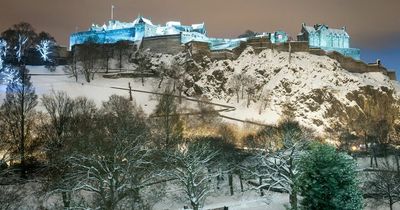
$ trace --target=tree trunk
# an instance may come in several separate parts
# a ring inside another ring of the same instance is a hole
[[[158,86],[158,88],[161,88],[161,85],[163,81],[164,77],[162,75],[159,83]]]
[[[142,68],[141,73],[141,78],[142,86],[144,86],[144,72]]]
[[[63,204],[65,209],[69,209],[70,205],[71,198],[71,194],[68,192],[69,193],[65,192],[62,192],[62,198]]]
[[[241,190],[241,192],[244,192],[243,182],[242,175],[240,172],[239,177],[240,184]]]
[[[183,89],[179,88],[179,104],[183,103],[182,102],[182,90]]]
[[[297,210],[297,205],[298,201],[297,196],[297,192],[298,191],[294,190],[294,185],[292,188],[292,191],[290,195],[289,194],[289,198],[291,209],[292,210]]]
[[[376,168],[378,168],[378,166],[377,157],[376,152],[374,148],[374,159]]]
[[[263,181],[262,183],[262,179],[263,178],[259,177],[259,181],[260,191],[260,196],[264,196],[264,193],[262,187],[261,188]]]
[[[237,98],[237,103],[239,103],[239,91],[236,92]]]
[[[109,57],[107,54],[106,65],[106,73],[110,72],[109,71]]]
[[[373,167],[373,155],[371,151],[370,156],[370,167]]]
[[[249,108],[250,103],[251,99],[251,95],[249,92],[247,95],[247,108]]]
[[[122,70],[122,52],[120,49],[119,58],[119,68],[121,72]]]
[[[228,180],[230,188],[230,193],[232,197],[234,195],[233,184],[233,177],[232,173],[229,173],[228,178]]]
[[[195,203],[191,201],[191,204],[193,208],[193,210],[199,210],[199,204],[197,203]]]
[[[21,178],[26,178],[26,172],[25,153],[25,115],[24,111],[25,107],[25,75],[25,66],[23,66],[22,68],[21,66],[22,74],[22,89],[21,106],[21,110],[20,132],[21,132],[20,139],[20,150],[21,168]]]
[[[245,98],[244,97],[244,86],[242,84],[242,86],[241,90],[242,88],[241,93],[241,99]]]

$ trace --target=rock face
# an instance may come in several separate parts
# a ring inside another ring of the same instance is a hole
[[[339,62],[326,56],[319,56],[304,52],[291,53],[274,51],[269,49],[256,53],[252,48],[248,46],[236,60],[224,60],[214,61],[204,60],[203,64],[192,60],[192,66],[196,66],[196,71],[190,71],[185,74],[188,86],[184,87],[191,96],[201,94],[215,101],[226,102],[238,109],[228,115],[243,119],[250,119],[269,124],[274,124],[286,115],[293,117],[302,124],[322,132],[336,124],[343,124],[363,113],[365,101],[359,95],[365,95],[364,99],[370,98],[377,101],[384,98],[388,103],[395,104],[400,96],[400,85],[398,81],[391,80],[383,74],[378,72],[364,73],[352,73],[343,68]],[[175,59],[182,59],[182,55],[177,55]]]

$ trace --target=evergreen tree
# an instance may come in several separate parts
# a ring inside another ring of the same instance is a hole
[[[359,182],[358,182],[355,163],[350,156],[344,153],[336,152],[334,147],[322,144],[313,145],[312,149],[301,157],[300,162],[298,183],[300,195],[303,197],[301,204],[302,209],[313,210],[318,210],[322,209],[329,210],[355,210],[362,209],[363,205],[362,198],[362,194],[358,186]]]
[[[3,104],[1,108],[4,113],[3,119],[7,126],[8,131],[11,135],[10,142],[18,146],[17,150],[19,154],[21,163],[21,177],[26,177],[26,164],[25,162],[26,156],[25,152],[27,139],[29,138],[35,106],[37,105],[37,96],[32,85],[30,81],[30,77],[28,74],[28,69],[26,69],[24,65],[21,65],[18,72],[15,75],[12,81],[8,84],[6,92],[6,97]]]

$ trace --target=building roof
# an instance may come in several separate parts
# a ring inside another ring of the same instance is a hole
[[[325,29],[327,30],[331,33],[339,35],[349,36],[347,32],[346,33],[346,28],[344,27],[341,29],[329,28],[328,25],[322,24],[317,24],[313,26],[307,26],[307,25],[303,23],[302,27],[309,33],[313,33],[323,30],[321,29]]]
[[[138,16],[133,22],[133,24],[137,24],[143,22],[150,25],[154,25],[153,24],[150,20],[145,18],[142,16]]]

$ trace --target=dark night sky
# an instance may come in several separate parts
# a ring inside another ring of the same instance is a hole
[[[170,20],[177,20],[185,24],[205,22],[210,37],[236,37],[247,29],[262,32],[274,31],[280,29],[286,31],[294,38],[299,31],[303,21],[311,25],[318,23],[325,23],[332,27],[338,27],[346,26],[349,33],[352,38],[352,46],[362,48],[362,58],[369,62],[379,58],[389,67],[397,69],[400,75],[400,45],[399,41],[400,35],[400,0],[278,0],[147,0],[137,1],[133,0],[0,0],[0,32],[4,30],[13,24],[22,21],[30,22],[39,31],[43,30],[51,33],[62,45],[67,45],[69,34],[77,29],[85,30],[93,23],[102,24],[110,18],[110,5],[115,4],[115,19],[126,21],[131,21],[136,18],[138,14],[148,17],[156,24],[162,24]]]

